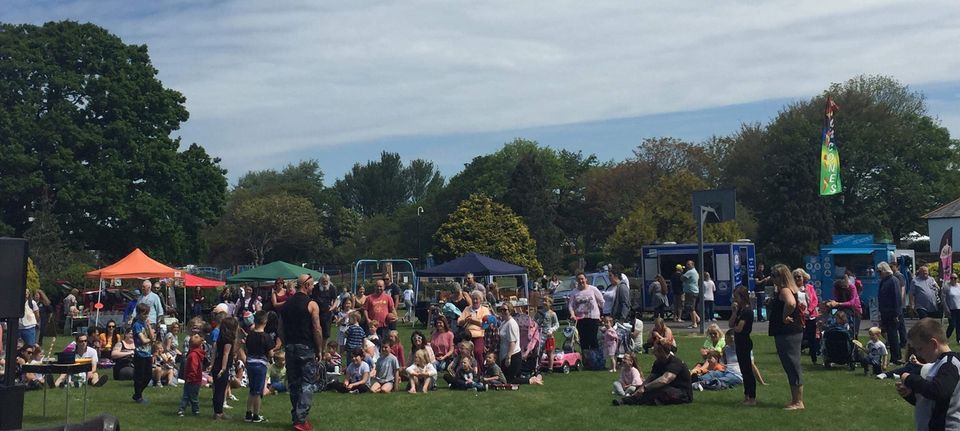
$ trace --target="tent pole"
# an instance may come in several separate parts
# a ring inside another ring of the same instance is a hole
[[[100,304],[102,299],[102,294],[104,286],[103,285],[102,275],[99,279],[98,288],[98,295],[97,304]],[[100,308],[96,308],[95,327],[99,327]]]

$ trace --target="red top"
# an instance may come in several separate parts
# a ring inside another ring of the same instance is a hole
[[[200,347],[189,350],[184,367],[184,379],[187,384],[201,384],[202,382],[203,362],[205,358],[205,351]]]
[[[371,295],[367,296],[364,305],[364,310],[366,311],[368,319],[378,322],[378,327],[381,328],[386,326],[386,317],[391,311],[395,310],[395,305],[391,296],[385,292],[378,295]],[[398,359],[402,358],[398,355]]]
[[[403,346],[399,343],[398,343],[391,346],[391,353],[396,356],[401,367],[404,367],[411,364],[406,364],[404,355],[404,351]]]

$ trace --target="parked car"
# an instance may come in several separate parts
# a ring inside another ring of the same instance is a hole
[[[568,306],[568,299],[576,287],[576,277],[565,277],[562,281],[560,286],[553,295],[553,309],[560,320],[564,320],[570,317]],[[607,272],[598,272],[594,273],[589,273],[585,274],[588,284],[592,285],[598,288],[601,292],[605,292],[609,288],[616,288],[611,285]]]

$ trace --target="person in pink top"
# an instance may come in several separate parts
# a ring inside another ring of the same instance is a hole
[[[847,283],[834,283],[833,300],[828,301],[826,304],[829,309],[835,309],[839,311],[845,311],[850,321],[850,325],[852,329],[852,337],[856,339],[858,332],[859,322],[862,311],[861,301],[855,284]]]
[[[580,336],[581,348],[585,350],[594,350],[599,348],[598,331],[600,324],[600,311],[604,304],[603,295],[596,287],[588,284],[584,273],[580,272],[577,276],[577,287],[567,300],[571,318],[576,321],[576,326]]]
[[[435,329],[431,336],[430,345],[433,350],[436,360],[435,367],[439,370],[444,370],[448,368],[450,359],[454,352],[453,346],[454,338],[454,334],[450,329],[447,319],[442,316],[435,321]]]
[[[395,322],[396,314],[396,307],[390,294],[384,292],[385,288],[385,281],[382,279],[376,281],[375,293],[367,297],[363,305],[363,311],[368,321],[377,321],[377,334],[381,340],[386,340],[389,334],[388,321],[388,316],[393,316]]]
[[[639,387],[643,384],[642,373],[638,366],[635,354],[631,352],[624,354],[618,381],[613,382],[614,393],[622,397],[630,395]]]
[[[816,325],[816,321],[819,316],[819,303],[815,288],[809,281],[811,277],[803,268],[796,268],[791,272],[798,287],[800,300],[801,312],[802,316],[806,319],[803,338],[808,344],[808,350],[812,361],[815,365],[820,354],[820,344],[818,337]]]

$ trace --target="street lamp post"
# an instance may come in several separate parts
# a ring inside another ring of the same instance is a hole
[[[421,235],[421,215],[424,211],[424,208],[421,206],[417,206],[417,236],[418,250],[417,257],[418,261],[421,259],[422,255],[421,240],[422,242]]]

